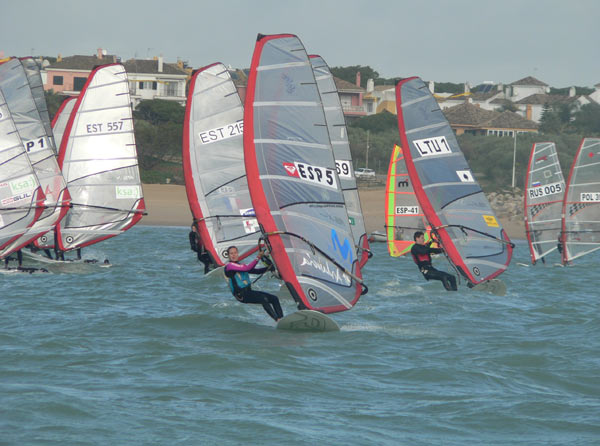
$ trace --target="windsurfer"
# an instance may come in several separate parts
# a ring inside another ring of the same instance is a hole
[[[436,241],[433,238],[426,243],[423,231],[416,231],[414,234],[414,238],[415,244],[411,247],[411,252],[413,259],[426,280],[440,280],[447,291],[457,291],[457,285],[455,276],[440,270],[435,269],[432,265],[431,253],[435,254],[444,252],[442,248],[432,248],[431,244]]]
[[[207,274],[210,270],[215,268],[216,266],[207,251],[206,251],[198,233],[197,225],[195,221],[191,227],[189,234],[190,247],[192,251],[196,252],[198,260],[204,264],[204,274]]]
[[[270,268],[256,268],[257,263],[263,257],[264,253],[262,249],[255,260],[246,265],[238,263],[239,254],[236,246],[231,246],[227,250],[229,261],[225,267],[225,274],[228,279],[231,291],[234,296],[239,302],[246,303],[261,304],[267,313],[276,321],[283,317],[283,312],[277,297],[265,292],[252,290],[250,280],[249,274],[262,274]]]
[[[562,255],[563,250],[562,235],[563,234],[559,234],[558,236],[557,243],[557,249],[558,253]]]

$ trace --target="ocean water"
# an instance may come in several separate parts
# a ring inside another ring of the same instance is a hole
[[[552,257],[546,266],[522,267],[517,262],[530,263],[526,243],[518,242],[510,269],[501,276],[508,286],[507,296],[501,297],[466,290],[446,293],[439,282],[425,282],[410,259],[390,259],[384,244],[378,243],[364,273],[370,290],[352,310],[334,315],[342,330],[334,333],[300,333],[279,331],[260,306],[237,304],[221,277],[204,277],[187,240],[187,228],[138,226],[125,234],[84,250],[84,257],[110,258],[112,268],[89,265],[52,266],[52,274],[0,274],[0,445],[532,445],[600,445],[600,302],[599,253],[584,257],[568,268],[551,266],[558,256]],[[295,310],[292,302],[282,302],[286,314]],[[264,278],[259,282],[267,289],[277,289]],[[434,261],[442,269],[444,260]]]

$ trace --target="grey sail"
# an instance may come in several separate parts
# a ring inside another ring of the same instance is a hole
[[[600,138],[584,138],[581,143],[571,167],[563,204],[563,226],[562,231],[563,255],[563,263],[568,263],[575,259],[600,249]]]
[[[241,259],[258,249],[258,239],[261,234],[252,205],[245,171],[243,145],[243,107],[236,88],[226,67],[219,62],[198,70],[193,76],[190,85],[184,123],[183,152],[183,165],[188,201],[203,244],[215,263],[220,266],[227,262],[226,249],[232,245],[238,246]]]
[[[4,258],[21,247],[14,244],[41,215],[44,197],[37,177],[27,155],[22,141],[17,131],[4,97],[0,90],[0,259]]]
[[[20,60],[15,58],[0,65],[0,88],[3,93],[24,146],[46,198],[44,204],[46,208],[40,217],[19,240],[14,241],[9,250],[18,245],[23,246],[34,241],[43,234],[53,229],[66,213],[69,205],[70,198],[65,181],[58,165],[52,141],[48,136],[31,91],[25,70]]]
[[[252,60],[244,110],[244,149],[246,169],[253,206],[279,273],[291,294],[301,307],[329,313],[351,309],[366,289],[363,285],[342,189],[337,173],[323,108],[311,65],[303,45],[296,36],[285,34],[273,36],[259,36]]]
[[[327,64],[321,56],[311,55],[310,60],[323,106],[330,139],[334,155],[337,173],[343,191],[344,199],[355,244],[357,248],[357,255],[360,259],[361,267],[365,264],[368,258],[368,251],[369,247],[354,170],[343,110],[335,82]]]
[[[120,234],[132,227],[141,219],[145,209],[139,172],[127,75],[122,64],[112,64],[98,67],[91,73],[73,109],[61,141],[58,159],[72,196],[72,207],[65,218],[57,227],[57,242],[59,250],[66,251],[87,246]]]
[[[30,88],[37,108],[48,138],[50,140],[52,148],[57,155],[57,149],[56,142],[54,141],[50,118],[45,97],[43,85],[39,66],[32,57],[26,57],[20,59],[25,70]]]
[[[526,232],[533,264],[558,248],[557,244],[561,231],[561,218],[565,187],[565,183],[554,143],[550,142],[533,143],[530,155],[525,183],[524,211]]]
[[[396,86],[396,105],[398,112],[398,125],[407,168],[416,196],[427,220],[437,235],[449,259],[462,276],[472,284],[478,284],[496,277],[507,269],[511,259],[513,246],[494,213],[483,191],[473,175],[456,139],[453,131],[435,99],[421,79],[414,77],[400,81]]]

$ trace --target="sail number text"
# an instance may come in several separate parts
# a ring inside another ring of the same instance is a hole
[[[292,163],[283,163],[283,166],[289,176],[297,177],[305,181],[316,183],[325,186],[337,189],[337,183],[335,177],[335,172],[333,169],[317,166],[315,166],[299,162]]]
[[[445,137],[441,136],[439,137],[435,137],[412,141],[421,156],[431,156],[435,155],[448,154],[453,153]]]
[[[336,165],[336,169],[339,177],[350,178],[351,178],[351,162],[346,160],[335,160]]]
[[[220,127],[202,132],[198,134],[199,139],[201,144],[209,144],[221,140],[226,139],[237,136],[243,134],[243,121],[237,122]]]
[[[528,189],[528,194],[529,198],[538,198],[553,194],[562,193],[564,189],[562,181],[558,183],[548,184],[548,185],[536,187]]]
[[[99,133],[106,132],[114,132],[123,130],[123,121],[113,121],[115,122],[99,123],[92,123],[86,125],[86,132],[89,134]]]
[[[600,202],[600,193],[598,192],[582,192],[580,195],[580,201],[583,202]]]
[[[419,215],[419,207],[417,206],[396,206],[395,209],[395,214],[398,215]]]

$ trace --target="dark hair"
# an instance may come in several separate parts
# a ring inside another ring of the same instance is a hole
[[[415,242],[417,238],[421,236],[424,236],[424,233],[421,231],[417,231],[415,232],[413,238]]]
[[[238,249],[237,246],[233,245],[232,245],[228,247],[226,251],[229,256],[229,251],[234,248]]]

